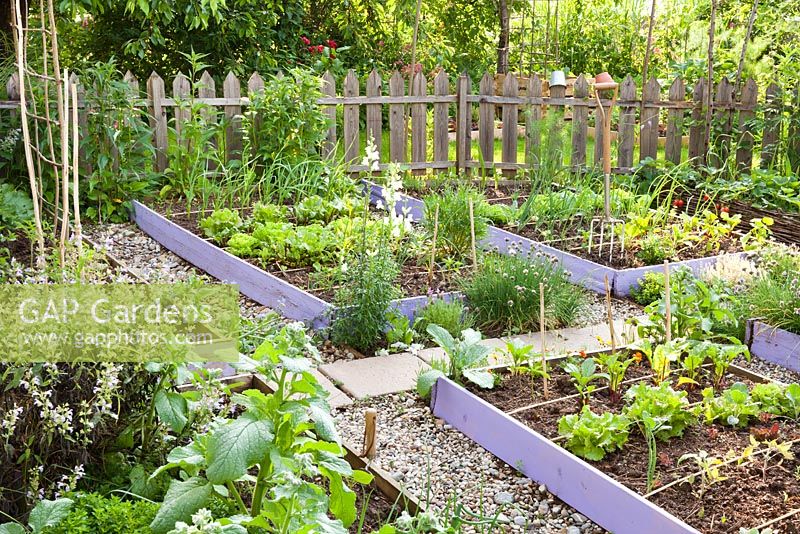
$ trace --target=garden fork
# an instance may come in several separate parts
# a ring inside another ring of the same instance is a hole
[[[615,235],[620,229],[621,252],[625,251],[625,224],[623,220],[612,217],[610,196],[611,188],[611,113],[618,96],[618,85],[606,72],[596,76],[594,87],[598,108],[602,120],[603,134],[603,144],[602,149],[604,180],[604,213],[602,217],[596,217],[591,220],[590,228],[588,250],[591,254],[595,234],[599,228],[598,254],[602,255],[603,248],[606,244],[606,235],[609,235],[608,248],[609,259],[613,258]],[[606,90],[614,90],[607,112],[604,108],[600,96],[600,92]]]

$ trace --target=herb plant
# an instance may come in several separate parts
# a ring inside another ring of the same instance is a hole
[[[438,298],[433,298],[423,308],[417,311],[413,327],[419,336],[427,337],[427,327],[431,324],[436,324],[448,331],[453,337],[458,336],[463,329],[470,328],[474,325],[474,320],[470,312],[461,300],[457,299],[450,301]]]
[[[595,414],[588,406],[584,406],[579,414],[566,415],[559,420],[558,427],[559,435],[566,438],[565,447],[575,454],[583,458],[594,461],[601,461],[607,453],[617,450],[622,449],[628,438],[630,422],[626,416],[607,412],[600,415]]]
[[[486,200],[480,192],[470,186],[459,186],[454,188],[450,188],[440,193],[430,194],[424,198],[425,212],[424,224],[431,237],[434,233],[435,213],[438,207],[437,249],[456,258],[469,258],[472,242],[469,211],[469,201],[473,201],[473,214],[475,238],[478,242],[488,234],[488,220],[485,215]]]
[[[480,343],[482,337],[480,333],[472,329],[467,329],[462,332],[461,338],[455,340],[448,331],[437,325],[431,323],[426,330],[436,344],[444,350],[447,360],[440,365],[441,369],[435,368],[419,374],[417,381],[417,390],[420,396],[424,398],[429,396],[432,388],[439,376],[445,376],[459,383],[469,381],[482,388],[492,388],[494,384],[494,377],[488,370],[480,368],[490,353],[492,349]]]

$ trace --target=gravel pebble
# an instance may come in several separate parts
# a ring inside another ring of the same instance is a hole
[[[334,414],[337,426],[345,439],[351,443],[360,443],[363,439],[363,411],[368,408],[378,409],[378,454],[375,460],[376,464],[391,473],[403,472],[402,485],[424,502],[428,501],[432,508],[442,510],[454,497],[474,512],[481,510],[484,515],[503,514],[508,523],[496,532],[528,532],[564,534],[576,510],[562,503],[550,493],[521,476],[519,472],[496,458],[458,431],[437,423],[428,406],[411,394],[395,394],[360,401]],[[589,526],[585,532],[604,532],[598,526],[586,521]],[[411,406],[406,405],[408,398],[415,399]]]
[[[800,373],[788,369],[776,364],[766,361],[754,356],[752,356],[749,362],[743,357],[739,356],[734,362],[735,365],[747,369],[776,381],[784,383],[800,383]]]

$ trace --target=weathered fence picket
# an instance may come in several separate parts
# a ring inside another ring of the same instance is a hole
[[[388,95],[381,74],[374,70],[363,80],[351,70],[341,82],[326,72],[320,83],[320,104],[330,123],[320,153],[327,158],[344,158],[352,172],[366,170],[361,163],[367,139],[374,142],[383,169],[389,161],[405,163],[416,172],[482,169],[509,177],[541,163],[542,140],[571,123],[568,167],[578,170],[594,167],[601,158],[603,127],[591,80],[583,75],[574,80],[571,92],[562,86],[551,87],[536,75],[521,77],[511,74],[498,78],[486,72],[472,95],[473,82],[465,73],[452,80],[441,68],[432,80],[417,72],[410,81],[397,71],[388,78]],[[660,82],[652,77],[639,89],[630,75],[621,82],[612,134],[617,140],[615,172],[631,172],[635,161],[660,158],[677,165],[686,162],[685,151],[691,164],[732,165],[746,171],[758,159],[763,167],[775,164],[779,156],[796,168],[800,163],[800,129],[796,118],[784,132],[787,114],[796,117],[800,111],[800,92],[797,87],[785,92],[776,83],[768,86],[760,104],[757,84],[750,79],[737,88],[725,77],[712,89],[710,147],[706,147],[706,79],[699,79],[690,92],[681,78],[673,80],[663,94]],[[265,80],[256,72],[248,78],[245,96],[239,78],[231,72],[222,80],[219,97],[214,77],[207,71],[194,81],[179,73],[171,82],[171,96],[167,97],[164,80],[155,72],[148,78],[144,98],[140,93],[138,80],[129,71],[124,77],[130,88],[130,98],[148,110],[155,151],[154,170],[163,171],[167,168],[169,143],[184,142],[185,123],[193,118],[187,100],[204,104],[200,112],[208,121],[223,121],[218,158],[239,159],[243,148],[243,115],[251,104],[251,96],[265,89]],[[19,90],[15,74],[6,83],[9,99],[0,105],[14,114]],[[88,110],[79,110],[79,126],[85,132]],[[82,109],[87,90],[77,80]],[[92,163],[81,154],[81,168],[90,171]],[[595,148],[591,160],[586,150],[593,138]],[[260,116],[253,116],[254,128],[260,129]],[[477,132],[473,132],[473,112],[477,114]],[[384,150],[384,136],[388,132],[388,150]],[[520,149],[519,136],[525,137],[524,149]],[[478,154],[472,152],[474,133]],[[495,154],[499,136],[501,151]],[[432,126],[427,121],[432,111]],[[760,148],[754,145],[760,136]],[[608,106],[607,94],[602,105]]]

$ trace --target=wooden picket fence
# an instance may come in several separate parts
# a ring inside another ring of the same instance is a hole
[[[328,72],[322,78],[321,89],[324,96],[318,100],[331,122],[322,150],[324,156],[343,157],[352,172],[367,171],[362,162],[365,146],[360,130],[365,126],[365,139],[374,139],[379,152],[384,129],[388,127],[388,154],[381,153],[381,169],[391,162],[401,162],[416,172],[477,169],[496,170],[510,177],[538,162],[542,147],[542,123],[547,113],[559,113],[568,126],[568,166],[574,170],[590,168],[601,159],[602,128],[590,129],[590,113],[595,115],[595,124],[601,124],[590,79],[581,74],[571,85],[569,93],[565,87],[551,87],[538,77],[504,76],[498,88],[497,79],[488,73],[479,81],[477,94],[472,92],[473,83],[465,73],[452,79],[441,69],[430,83],[422,73],[416,74],[410,84],[399,72],[393,72],[386,85],[377,71],[372,71],[363,85],[352,70],[345,76],[339,95],[335,78]],[[716,163],[731,155],[742,169],[750,168],[759,149],[761,164],[767,167],[776,158],[783,127],[779,119],[785,112],[782,89],[774,83],[767,87],[763,102],[759,103],[758,87],[752,79],[745,82],[739,91],[725,78],[715,87],[711,113],[714,130],[712,151],[706,147],[705,79],[700,79],[689,94],[685,83],[678,77],[665,91],[653,77],[640,90],[630,75],[620,84],[617,123],[612,134],[617,140],[613,163],[614,172],[629,173],[637,161],[659,157],[659,143],[664,145],[663,158],[671,162]],[[171,96],[167,95],[165,80],[153,72],[142,91],[138,80],[129,72],[124,76],[131,88],[131,96],[148,108],[156,152],[155,169],[161,171],[166,168],[170,125],[179,131],[189,112],[179,104],[189,98],[192,84],[183,74],[173,78]],[[242,148],[241,114],[251,101],[243,93],[242,83],[232,72],[224,79],[220,97],[211,73],[203,72],[195,100],[220,109],[226,120],[226,149],[230,158],[237,157]],[[265,81],[257,72],[246,81],[247,94],[265,89]],[[763,130],[755,132],[752,119],[763,109]],[[502,147],[499,161],[495,161],[495,137],[499,135]],[[800,155],[800,135],[789,134],[790,141]],[[595,137],[593,156],[586,155],[592,129]],[[16,90],[15,74],[7,85],[12,99]],[[473,109],[478,106],[477,132],[473,132]],[[800,117],[796,97],[789,112]],[[428,111],[432,109],[432,132],[428,132]],[[518,150],[520,135],[524,135],[524,153]],[[337,124],[337,108],[342,106],[342,121]],[[455,159],[450,159],[450,145],[455,144]],[[498,115],[501,123],[499,134],[495,132]],[[14,107],[11,100],[0,107]],[[665,137],[659,139],[659,130],[665,130]]]

